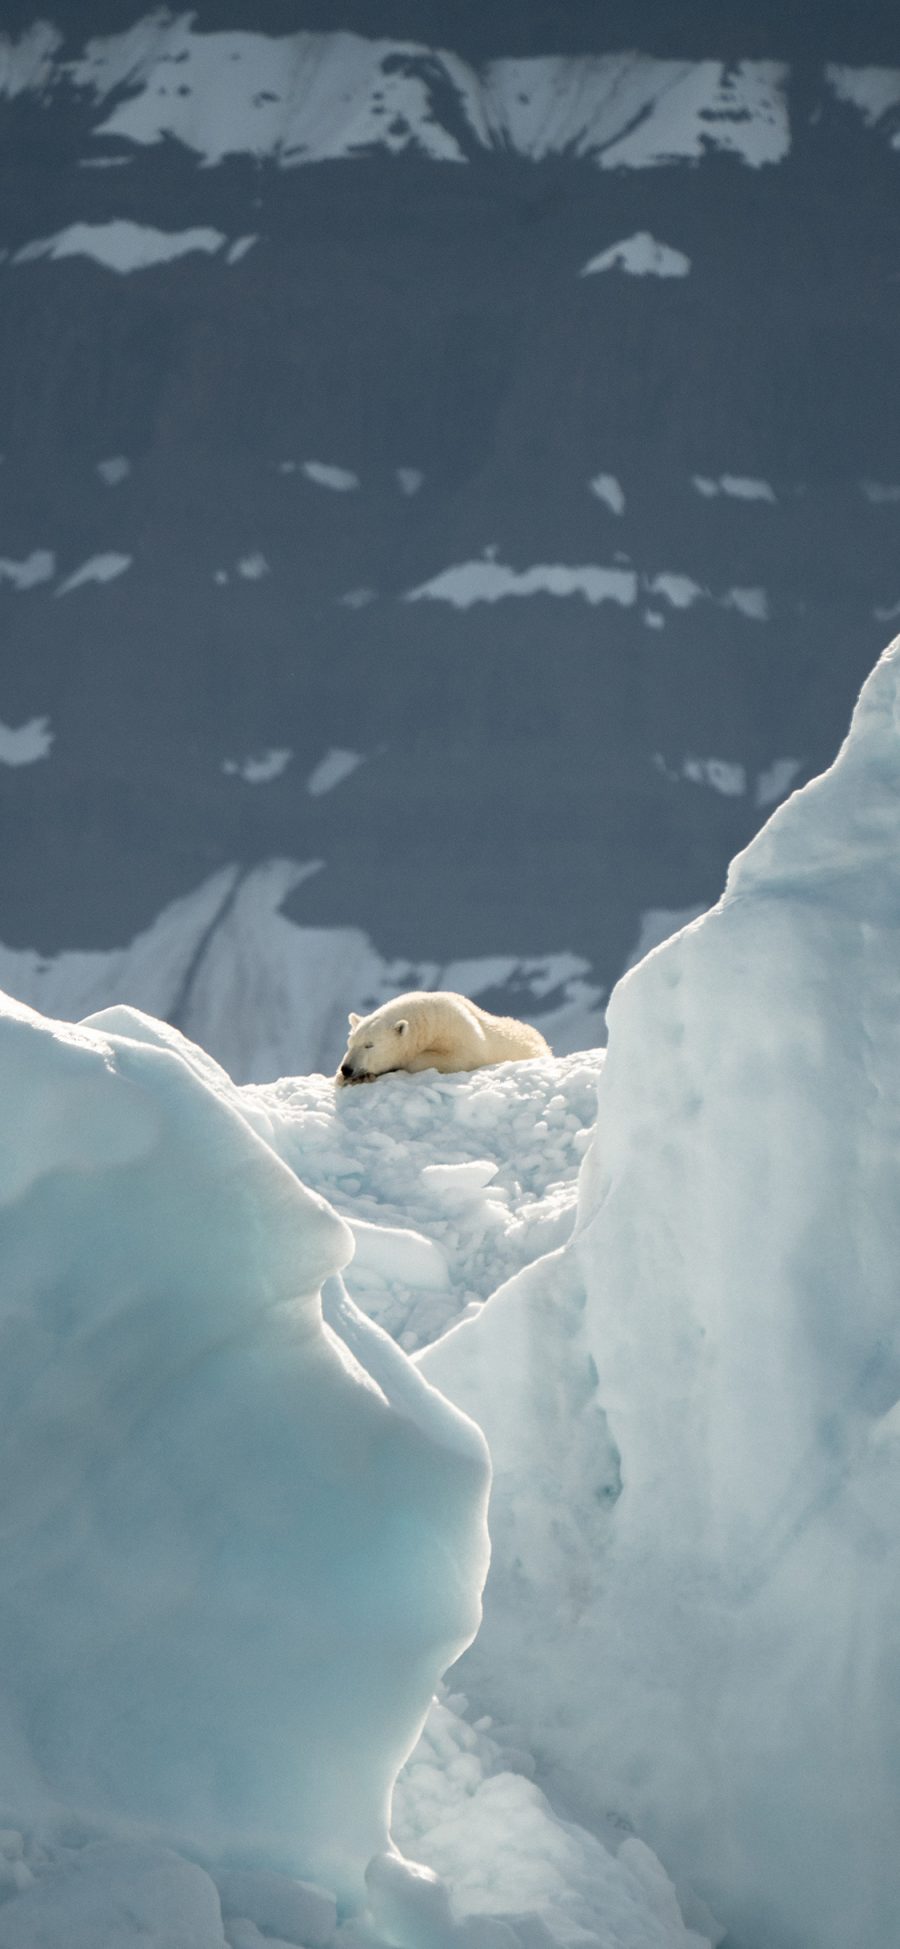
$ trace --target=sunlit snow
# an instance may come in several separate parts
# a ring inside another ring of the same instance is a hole
[[[634,968],[613,994],[594,1141],[584,1163],[573,1242],[519,1273],[481,1312],[420,1356],[424,1373],[482,1421],[493,1453],[492,1557],[483,1631],[453,1677],[499,1723],[515,1723],[563,1801],[600,1822],[613,1807],[709,1902],[735,1941],[831,1949],[892,1940],[900,1907],[897,1608],[900,1574],[897,1263],[900,1249],[896,1162],[900,1116],[900,1046],[896,1017],[900,643],[867,683],[847,742],[832,770],[788,799],[732,867],[723,900]]]

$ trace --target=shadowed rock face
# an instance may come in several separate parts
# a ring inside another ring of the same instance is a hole
[[[885,215],[897,193],[897,86],[860,82],[860,71],[889,62],[889,8],[832,12],[815,40],[765,8],[684,10],[676,31],[657,8],[529,7],[365,7],[335,19],[324,3],[303,16],[269,0],[246,34],[239,6],[206,6],[163,30],[137,7],[68,6],[55,43],[34,41],[29,9],[13,8],[3,127],[0,599],[4,647],[0,721],[26,742],[0,748],[4,942],[42,950],[121,945],[222,865],[285,857],[324,862],[285,908],[306,926],[355,926],[398,961],[574,952],[610,986],[651,908],[682,910],[717,897],[727,862],[790,785],[830,760],[900,597],[895,263]],[[333,749],[366,759],[322,790],[308,784]],[[597,64],[628,45],[647,58],[614,72]]]

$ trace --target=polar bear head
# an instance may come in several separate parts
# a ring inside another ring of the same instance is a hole
[[[335,1079],[338,1086],[368,1082],[379,1076],[404,1067],[411,1051],[411,1033],[409,1017],[403,1012],[404,997],[398,1003],[384,1005],[369,1016],[361,1017],[352,1011],[348,1017],[350,1031],[347,1048]]]

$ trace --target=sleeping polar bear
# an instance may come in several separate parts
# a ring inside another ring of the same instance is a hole
[[[365,1017],[350,1013],[348,1047],[334,1081],[338,1087],[372,1081],[381,1075],[399,1070],[415,1073],[432,1068],[446,1074],[513,1060],[533,1059],[553,1053],[539,1031],[513,1018],[495,1016],[461,995],[450,992],[413,992],[396,997]]]

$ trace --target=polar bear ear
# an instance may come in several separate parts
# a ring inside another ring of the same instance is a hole
[[[355,1030],[362,1018],[356,1013],[350,1011],[348,1018],[349,1025],[351,1030]]]
[[[395,1031],[401,1038],[407,1034],[409,1027],[409,1023],[407,1019],[402,1019],[395,1024]]]

